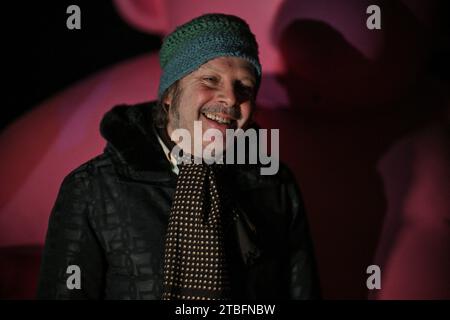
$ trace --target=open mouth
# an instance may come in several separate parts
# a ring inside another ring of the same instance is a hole
[[[205,115],[204,116],[210,120],[211,120],[223,125],[230,125],[235,122],[235,120],[230,118],[220,116],[220,115],[214,113],[210,113],[206,112],[201,114]]]

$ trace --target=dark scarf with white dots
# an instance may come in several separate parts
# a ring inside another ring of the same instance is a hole
[[[184,300],[229,299],[231,295],[231,289],[223,229],[225,214],[229,216],[230,212],[225,212],[220,190],[217,183],[217,166],[202,164],[181,164],[174,199],[170,214],[167,232],[164,265],[164,288],[163,299],[174,300],[180,299]]]
[[[162,300],[206,300],[215,299],[226,300],[231,298],[230,273],[225,246],[224,231],[224,225],[228,225],[237,215],[234,209],[228,205],[229,200],[219,186],[220,175],[223,174],[224,165],[211,164],[180,164],[176,189],[170,213],[165,246],[163,294]],[[164,129],[157,129],[158,133],[170,151],[175,146]]]

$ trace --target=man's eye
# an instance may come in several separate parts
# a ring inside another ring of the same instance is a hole
[[[208,77],[203,77],[203,80],[209,83],[215,84],[217,81],[218,80],[214,77],[210,77],[206,76]]]
[[[248,86],[244,85],[241,83],[240,82],[237,86],[237,92],[242,100],[249,100],[253,97],[254,89],[252,86]]]
[[[253,94],[253,90],[254,90],[252,86],[243,86],[242,89],[246,92],[251,94],[252,92]]]

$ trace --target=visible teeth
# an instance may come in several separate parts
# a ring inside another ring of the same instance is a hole
[[[204,114],[207,118],[215,121],[222,124],[229,124],[231,123],[230,119],[224,118],[219,116],[215,114],[209,113],[204,113]]]

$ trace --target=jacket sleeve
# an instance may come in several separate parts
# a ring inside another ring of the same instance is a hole
[[[290,299],[300,300],[313,299],[321,299],[320,284],[317,269],[312,239],[303,202],[297,185],[291,173],[287,183],[287,192],[292,212],[289,230],[289,271],[290,275],[289,284],[289,293]]]
[[[84,171],[71,174],[65,178],[62,184],[50,216],[46,239],[42,257],[37,294],[37,299],[101,299],[103,295],[104,271],[105,267],[103,252],[90,223],[89,217],[92,212],[93,204],[91,200],[91,195],[88,190],[87,178]]]

